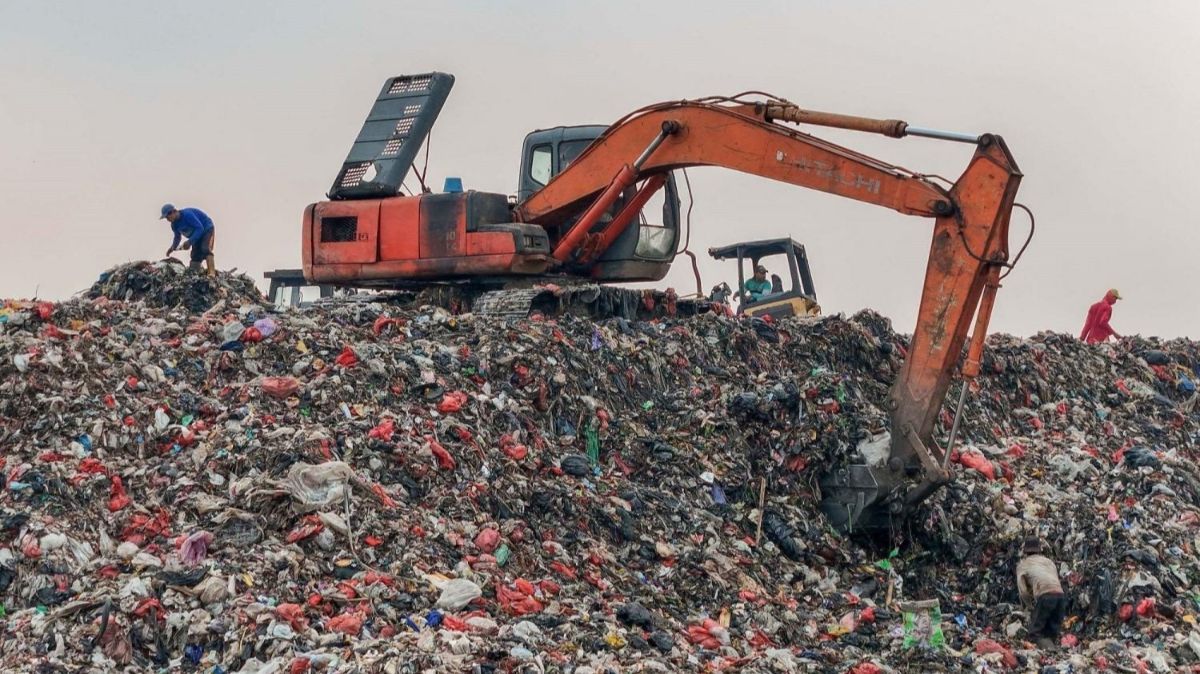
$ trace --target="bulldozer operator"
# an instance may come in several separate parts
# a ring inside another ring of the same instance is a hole
[[[745,282],[744,286],[746,293],[746,298],[753,302],[757,302],[772,292],[772,282],[766,279],[768,271],[765,266],[760,264],[755,267],[753,278]]]
[[[196,208],[176,209],[174,205],[168,203],[162,206],[160,219],[166,219],[170,224],[173,235],[172,243],[166,252],[166,257],[170,257],[175,250],[191,250],[189,269],[199,271],[202,262],[206,264],[208,276],[216,276],[213,248],[215,237],[215,227],[211,218],[202,211]]]

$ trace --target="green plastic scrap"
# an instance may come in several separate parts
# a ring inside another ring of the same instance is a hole
[[[897,547],[890,551],[887,557],[876,562],[876,566],[881,569],[887,571],[891,571],[893,567],[891,560],[897,557],[899,551]]]
[[[498,566],[504,566],[509,558],[511,553],[507,544],[502,544],[496,551],[495,555]]]
[[[585,430],[585,434],[587,451],[587,455],[592,466],[598,465],[600,456],[600,446],[598,434],[598,429],[595,424],[591,424]]]
[[[938,599],[912,602],[903,602],[899,605],[903,613],[904,638],[902,643],[903,649],[910,649],[915,646],[940,650],[945,646],[945,638],[941,628],[941,614]]]

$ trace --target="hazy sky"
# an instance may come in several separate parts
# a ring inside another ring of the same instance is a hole
[[[1119,332],[1200,337],[1200,316],[1194,306],[1200,223],[1188,203],[1195,191],[1200,115],[1200,2],[999,2],[931,1],[585,2],[179,1],[64,2],[0,0],[0,192],[3,196],[0,296],[64,297],[89,285],[102,270],[125,260],[159,258],[169,243],[168,227],[156,218],[162,201],[205,209],[218,223],[218,263],[259,277],[267,269],[299,266],[300,216],[305,205],[324,196],[382,81],[390,75],[441,69],[458,79],[433,135],[429,182],[438,187],[446,175],[460,175],[468,188],[514,193],[521,141],[527,131],[562,124],[607,123],[649,102],[759,89],[777,93],[808,108],[904,119],[915,125],[1004,135],[1025,176],[1018,198],[1038,214],[1037,237],[998,298],[992,329],[1025,334],[1047,329],[1078,332],[1087,306],[1114,285],[1128,298],[1116,308],[1113,325]],[[807,245],[822,305],[828,313],[875,307],[908,331],[914,322],[932,222],[720,169],[693,170],[693,249],[702,255],[705,287],[735,278],[733,265],[707,261],[706,248],[743,239],[791,235]],[[972,152],[966,145],[815,130],[818,135],[915,170],[957,177]],[[662,285],[694,286],[685,257]],[[1027,232],[1023,217],[1013,214],[1013,249]]]

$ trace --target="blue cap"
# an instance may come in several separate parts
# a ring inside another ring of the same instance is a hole
[[[168,203],[162,206],[160,219],[164,219],[171,212],[176,210],[172,204]]]

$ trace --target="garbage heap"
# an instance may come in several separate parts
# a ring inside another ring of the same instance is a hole
[[[90,299],[106,298],[112,300],[137,300],[159,309],[182,307],[194,312],[208,311],[215,303],[223,301],[235,306],[247,303],[262,303],[264,299],[251,278],[241,274],[223,273],[216,277],[210,277],[189,271],[183,263],[173,257],[155,262],[138,261],[120,265],[103,273],[85,294]]]
[[[507,322],[357,301],[279,313],[237,292],[208,298],[203,314],[186,302],[160,298],[191,282],[170,277],[131,290],[54,304],[9,301],[0,312],[0,596],[4,614],[0,650],[7,671],[404,672],[810,671],[814,672],[1001,671],[1182,671],[1200,661],[1200,631],[1196,630],[1200,477],[1195,470],[1197,345],[1184,341],[1137,340],[1130,349],[1085,346],[1065,335],[991,338],[952,459],[959,478],[895,531],[887,544],[833,533],[817,509],[821,471],[887,442],[884,402],[908,341],[877,314],[761,323],[713,315],[649,322],[537,317]],[[1028,534],[1043,538],[1071,596],[1064,636],[1055,649],[1037,650],[1027,639],[1013,577],[1020,542]],[[134,266],[125,273],[175,274],[170,267]],[[239,281],[225,274],[213,282],[221,290]]]

